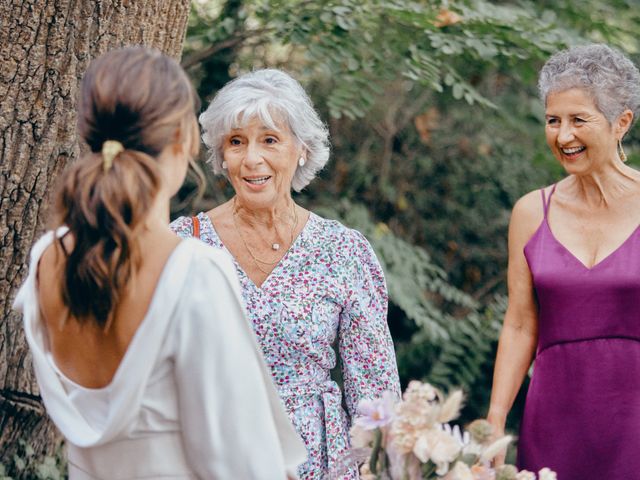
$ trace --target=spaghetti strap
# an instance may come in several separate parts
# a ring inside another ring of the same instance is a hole
[[[557,184],[554,184],[552,188],[548,198],[546,197],[544,188],[540,189],[541,193],[543,205],[544,216],[545,220],[547,218],[548,210],[552,196],[555,191]]]

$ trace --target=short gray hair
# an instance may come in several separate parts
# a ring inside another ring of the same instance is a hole
[[[590,94],[596,106],[611,125],[627,108],[633,112],[635,122],[640,112],[640,73],[637,67],[623,54],[603,44],[592,44],[583,46],[577,46],[554,54],[543,67],[539,76],[538,87],[541,99],[545,104],[549,94],[575,88],[584,89]]]
[[[223,157],[222,146],[225,137],[232,129],[241,127],[256,116],[266,127],[276,129],[276,121],[283,121],[306,152],[306,161],[304,166],[298,166],[292,180],[292,188],[296,191],[303,190],[328,161],[330,152],[328,129],[320,118],[307,94],[299,83],[285,72],[275,69],[262,69],[245,74],[227,83],[216,95],[206,110],[199,117],[203,130],[202,138],[209,151],[208,160],[215,174],[227,174],[222,167]]]

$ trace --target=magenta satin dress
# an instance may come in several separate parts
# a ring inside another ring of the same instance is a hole
[[[518,466],[535,472],[544,466],[557,471],[558,480],[640,480],[640,226],[616,250],[591,268],[585,266],[554,237],[547,220],[549,205],[543,190],[544,220],[523,250],[532,275],[539,308],[538,321],[538,343],[533,375],[527,395],[518,448]],[[549,196],[549,202],[555,190],[555,185]]]

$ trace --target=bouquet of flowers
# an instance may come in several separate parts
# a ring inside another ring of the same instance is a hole
[[[511,435],[494,439],[493,428],[486,420],[475,420],[462,432],[458,426],[451,426],[450,422],[459,416],[464,394],[458,390],[447,396],[429,384],[412,380],[400,401],[388,391],[381,398],[361,401],[358,406],[358,415],[350,431],[352,447],[348,460],[361,463],[360,474],[361,480],[430,480],[434,479],[457,480],[536,480],[536,474],[526,471],[519,471],[512,465],[505,465],[495,468],[491,467],[491,460],[508,446],[512,439]],[[537,480],[556,480],[556,474],[545,467],[538,473]]]

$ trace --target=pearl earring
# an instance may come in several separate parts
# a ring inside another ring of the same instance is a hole
[[[301,167],[305,165],[306,161],[304,157],[301,156],[298,161],[298,165]]]
[[[222,163],[222,169],[226,170],[227,168],[227,163],[228,162],[224,161]]]

